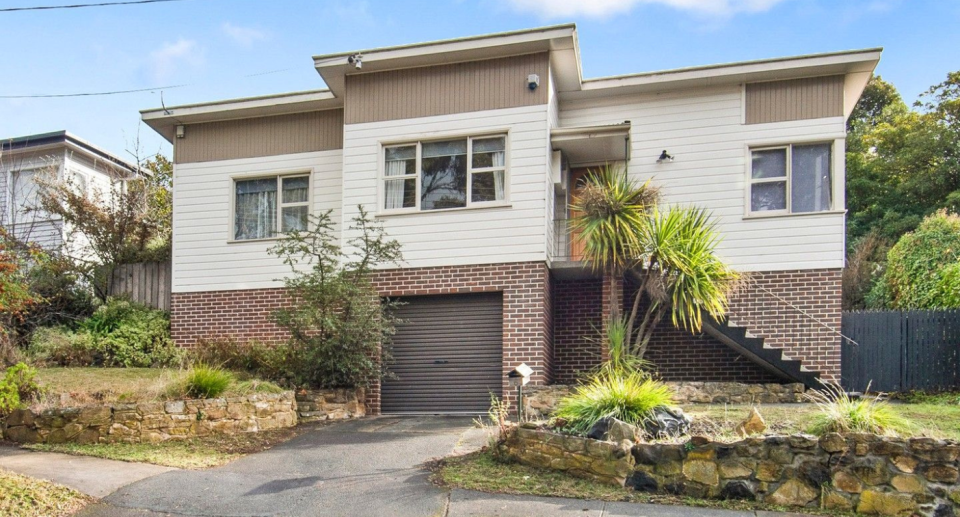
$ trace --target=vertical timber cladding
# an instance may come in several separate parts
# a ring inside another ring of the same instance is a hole
[[[389,368],[396,378],[383,380],[381,390],[381,411],[385,414],[483,414],[489,409],[491,393],[502,397],[503,301],[502,292],[475,294],[405,297],[396,314],[402,321],[398,324],[392,347],[393,361]]]

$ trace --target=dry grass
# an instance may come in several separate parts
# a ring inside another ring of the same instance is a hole
[[[66,487],[0,470],[0,515],[12,517],[55,517],[72,515],[86,505],[92,501],[92,499]]]
[[[202,469],[224,465],[245,455],[260,452],[287,441],[301,433],[306,428],[302,426],[297,428],[280,429],[255,433],[243,433],[231,436],[222,435],[182,440],[173,440],[156,444],[133,444],[123,443],[82,445],[78,444],[37,444],[24,446],[32,450],[102,458],[121,461],[138,462],[188,469]]]
[[[960,405],[914,404],[890,403],[892,408],[912,424],[911,428],[902,434],[908,436],[923,436],[960,441]],[[738,423],[745,419],[753,405],[704,405],[684,405],[683,410],[693,417],[693,434],[705,435],[724,441],[733,441],[740,438],[734,430]],[[767,434],[786,434],[810,431],[819,410],[815,404],[788,404],[762,405],[758,407],[768,426]]]

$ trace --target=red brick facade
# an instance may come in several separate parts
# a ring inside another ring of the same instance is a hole
[[[614,284],[597,279],[577,280],[554,280],[543,262],[399,269],[378,272],[373,283],[384,296],[407,296],[502,292],[504,305],[503,352],[504,373],[523,361],[534,368],[533,383],[539,384],[572,382],[578,372],[599,364],[603,355],[599,345],[604,306]],[[839,377],[840,275],[839,269],[753,273],[747,286],[732,299],[730,319],[795,358],[829,378]],[[271,323],[268,315],[286,301],[282,288],[172,294],[172,336],[179,346],[195,346],[199,340],[230,337],[279,344],[288,339],[286,333]],[[711,338],[676,330],[667,321],[660,326],[648,349],[647,358],[655,364],[665,380],[776,382],[768,372]],[[379,413],[379,385],[368,390],[368,404],[373,414]],[[504,384],[504,393],[511,399],[513,394]]]

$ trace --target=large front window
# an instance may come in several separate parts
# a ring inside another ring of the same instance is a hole
[[[250,179],[237,179],[235,185],[234,240],[245,240],[270,238],[295,230],[303,230],[307,228],[309,209],[309,175],[297,175],[295,176],[278,176]]]
[[[461,208],[494,202],[503,202],[506,198],[506,136],[485,136],[412,143],[384,148],[383,199],[382,207],[385,211],[426,210]]]
[[[754,213],[806,213],[832,210],[832,144],[793,145],[751,149],[750,198],[750,211]]]

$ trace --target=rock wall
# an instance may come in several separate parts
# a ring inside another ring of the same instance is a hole
[[[508,457],[521,463],[537,467],[564,471],[577,476],[595,480],[604,483],[623,486],[634,470],[634,459],[627,441],[622,444],[600,441],[523,427],[523,425],[510,433],[502,444],[501,452]]]
[[[624,467],[632,464],[632,473],[624,478],[624,486],[640,491],[678,494],[701,498],[746,499],[784,506],[836,509],[874,515],[923,515],[941,517],[955,516],[960,502],[959,467],[960,445],[954,442],[923,438],[906,439],[881,437],[869,434],[828,434],[820,438],[802,435],[749,438],[733,443],[713,442],[698,436],[683,444],[617,444],[564,436],[544,430],[519,429],[505,441],[505,450],[516,460],[526,464],[567,471],[574,475],[619,483]],[[631,459],[619,458],[618,454],[629,445]],[[616,473],[600,477],[596,473]]]
[[[303,390],[296,392],[297,409],[300,421],[305,422],[328,420],[337,420],[357,418],[365,416],[365,391],[361,388],[356,389]]]
[[[676,404],[703,403],[721,403],[744,404],[796,403],[803,402],[804,384],[748,384],[729,382],[666,382],[674,389]],[[554,385],[550,386],[528,386],[524,388],[524,410],[529,418],[541,418],[549,416],[555,409],[559,399],[569,394],[573,390],[571,385]]]
[[[122,404],[76,408],[56,408],[35,412],[28,409],[13,411],[0,426],[3,438],[20,443],[110,443],[117,442],[140,443],[156,443],[168,440],[216,434],[230,434],[253,432],[296,426],[298,420],[297,407],[293,392],[278,394],[253,394],[245,397]]]

